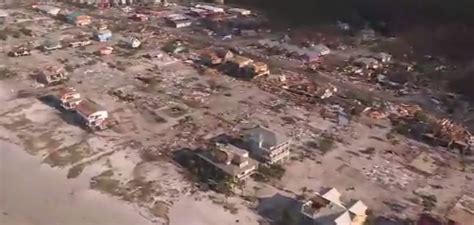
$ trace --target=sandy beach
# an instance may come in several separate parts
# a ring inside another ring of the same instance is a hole
[[[38,159],[29,155],[22,150],[20,146],[1,140],[0,145],[0,175],[1,179],[0,190],[0,224],[17,225],[138,225],[149,225],[154,224],[142,217],[134,206],[95,191],[89,189],[89,179],[85,177],[68,180],[65,175],[67,171],[55,169],[40,163]],[[7,130],[0,129],[0,135]]]

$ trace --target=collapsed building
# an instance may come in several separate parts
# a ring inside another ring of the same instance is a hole
[[[31,50],[27,47],[23,46],[19,46],[21,47],[17,47],[8,52],[8,56],[12,57],[16,57],[27,56],[31,55]]]
[[[54,6],[48,5],[33,5],[33,9],[35,9],[45,14],[52,16],[57,16],[61,10],[60,8]]]
[[[250,79],[261,76],[268,75],[270,72],[268,67],[265,63],[261,62],[255,62],[249,58],[237,55],[227,60],[225,67],[226,72],[231,75],[242,78],[246,79]]]
[[[67,74],[64,68],[60,66],[56,65],[45,65],[40,70],[38,75],[37,76],[37,80],[42,83],[47,85],[56,84],[60,83],[68,79]]]
[[[432,128],[427,132],[422,135],[428,141],[436,144],[447,145],[447,147],[462,150],[464,154],[472,154],[472,149],[474,142],[474,136],[463,126],[452,121],[448,119],[444,118],[445,119],[437,119],[432,122]]]
[[[322,57],[330,54],[331,52],[330,48],[323,44],[312,45],[306,48],[297,46],[289,43],[276,41],[268,39],[263,39],[258,42],[261,47],[266,48],[270,51],[283,54],[291,55],[303,60],[307,62],[313,62],[317,61]]]
[[[71,24],[78,26],[85,26],[91,24],[92,20],[92,19],[90,16],[82,14],[83,13],[77,12],[73,12],[66,15],[65,16],[66,21]]]
[[[187,27],[192,25],[192,21],[188,18],[185,16],[181,14],[172,14],[167,16],[166,15],[165,19],[168,25],[169,25],[175,28],[180,28]]]
[[[423,139],[424,141],[434,145],[437,145],[460,150],[465,154],[471,154],[472,148],[474,145],[474,137],[467,128],[446,118],[438,118],[428,113],[425,113],[420,106],[416,105],[400,104],[389,103],[386,107],[374,108],[365,108],[364,113],[370,117],[376,119],[381,119],[388,118],[395,124],[403,123],[410,127],[410,132],[417,138]]]
[[[278,81],[275,85],[288,91],[296,94],[305,96],[313,98],[326,99],[332,96],[338,91],[337,87],[329,83],[325,84],[320,84],[308,79],[307,77],[301,74],[285,74],[281,75]]]
[[[199,57],[200,62],[204,64],[205,65],[212,66],[219,65],[226,62],[234,57],[234,54],[229,50],[222,48],[218,48],[216,49],[206,49],[200,52],[200,59]]]

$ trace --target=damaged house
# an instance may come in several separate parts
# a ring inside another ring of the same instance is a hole
[[[112,40],[112,32],[110,30],[106,29],[101,29],[103,30],[99,30],[95,33],[95,37],[97,41],[102,42],[106,42]]]
[[[262,62],[256,62],[252,63],[246,67],[246,72],[244,72],[253,78],[261,76],[265,76],[270,74],[270,69],[269,71],[268,65]]]
[[[60,66],[52,65],[45,65],[39,72],[37,79],[40,82],[47,85],[56,84],[60,83],[68,79],[67,74],[64,68]]]
[[[27,47],[22,46],[15,48],[8,52],[8,56],[12,57],[16,57],[27,56],[31,55],[31,50]]]
[[[236,56],[231,59],[227,61],[226,66],[226,72],[233,75],[237,76],[241,75],[245,67],[246,67],[252,63],[253,63],[253,60],[249,58],[241,56]]]
[[[200,60],[204,65],[213,66],[221,64],[223,60],[222,58],[218,56],[216,52],[211,50],[204,50],[200,55]]]
[[[269,164],[282,163],[286,161],[290,158],[290,151],[291,139],[286,138],[282,135],[263,127],[259,126],[254,128],[249,129],[242,132],[242,140],[246,149],[248,149],[253,156],[258,159],[264,162]]]
[[[270,72],[268,67],[266,63],[260,62],[255,62],[251,59],[246,57],[240,56],[234,56],[234,57],[228,60],[227,61],[225,71],[226,69],[226,72],[234,76],[243,78],[247,79],[251,79],[260,76],[264,75],[268,75]]]
[[[249,157],[249,152],[245,150],[229,144],[225,145],[217,144],[216,148],[212,150],[202,152],[197,154],[201,170],[200,172],[211,184],[215,184],[219,181],[229,178],[234,181],[242,180],[252,175],[257,168],[258,162]]]
[[[376,69],[380,67],[381,66],[378,60],[374,58],[365,57],[362,57],[355,59],[353,62],[354,65],[365,69]]]
[[[316,194],[308,201],[303,204],[301,208],[301,212],[305,219],[310,220],[312,225],[363,225],[367,218],[367,206],[360,200],[347,203],[342,202],[340,193],[334,188]]]
[[[229,60],[234,57],[234,55],[231,51],[224,49],[219,48],[214,50],[208,49],[204,50],[200,55],[200,59],[201,63],[202,63],[209,66],[213,66],[218,65]]]
[[[33,8],[41,12],[51,16],[57,16],[61,10],[60,8],[49,5],[34,5]]]
[[[67,22],[74,25],[79,26],[83,26],[91,24],[92,20],[90,16],[81,14],[82,13],[77,12],[73,12],[65,16]]]
[[[80,93],[76,91],[76,89],[72,87],[64,87],[59,89],[57,93],[57,97],[60,102],[60,105],[63,109],[68,110],[74,110],[75,108],[82,100]]]
[[[132,36],[128,38],[125,41],[125,43],[129,46],[127,47],[133,48],[137,48],[141,46],[141,41],[137,38]]]
[[[95,102],[89,99],[86,99],[82,101],[76,106],[76,111],[79,116],[85,125],[89,128],[94,130],[97,129],[103,129],[106,124],[107,123],[105,123],[108,118],[109,117],[108,112]]]
[[[168,15],[165,19],[167,24],[175,28],[180,28],[187,27],[191,25],[192,25],[192,21],[190,19],[183,15],[179,14],[170,14],[172,15]]]

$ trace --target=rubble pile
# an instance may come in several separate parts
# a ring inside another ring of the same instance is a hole
[[[459,124],[457,124],[452,121],[448,119],[444,118],[445,119],[439,119],[435,121],[435,127],[434,131],[436,136],[445,137],[446,137],[453,141],[458,142],[464,143],[472,145],[472,140],[473,142],[474,138],[470,132],[463,126]]]
[[[404,190],[406,189],[407,185],[411,183],[415,179],[416,175],[407,170],[402,166],[390,166],[392,165],[389,161],[385,161],[384,165],[376,165],[372,168],[364,173],[369,179],[373,181],[389,188],[398,188]]]

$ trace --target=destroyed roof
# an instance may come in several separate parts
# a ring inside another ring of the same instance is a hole
[[[64,73],[65,71],[64,67],[57,65],[46,65],[42,67],[41,72],[42,74],[47,76],[50,75],[54,75],[60,73]]]
[[[237,56],[239,55],[235,56],[231,59],[229,61],[236,64],[241,65],[243,65],[248,64],[253,62],[253,60],[249,58],[241,56]]]
[[[258,62],[254,62],[254,64],[253,64],[256,69],[259,70],[267,69],[268,67],[268,65],[267,64],[263,62],[257,61]]]
[[[72,87],[63,87],[59,89],[58,90],[58,94],[59,96],[63,96],[69,94],[76,93],[76,89]]]
[[[43,12],[53,15],[57,15],[61,10],[60,8],[54,6],[48,5],[39,5],[35,7],[37,9]]]
[[[76,107],[76,111],[83,115],[88,116],[89,116],[99,111],[103,111],[104,110],[100,105],[93,101],[89,99],[87,99],[83,101]]]
[[[280,144],[288,140],[282,135],[269,130],[260,126],[250,129],[246,130],[243,132],[245,136],[251,140],[257,143],[261,143],[263,148],[264,148],[268,149]]]

